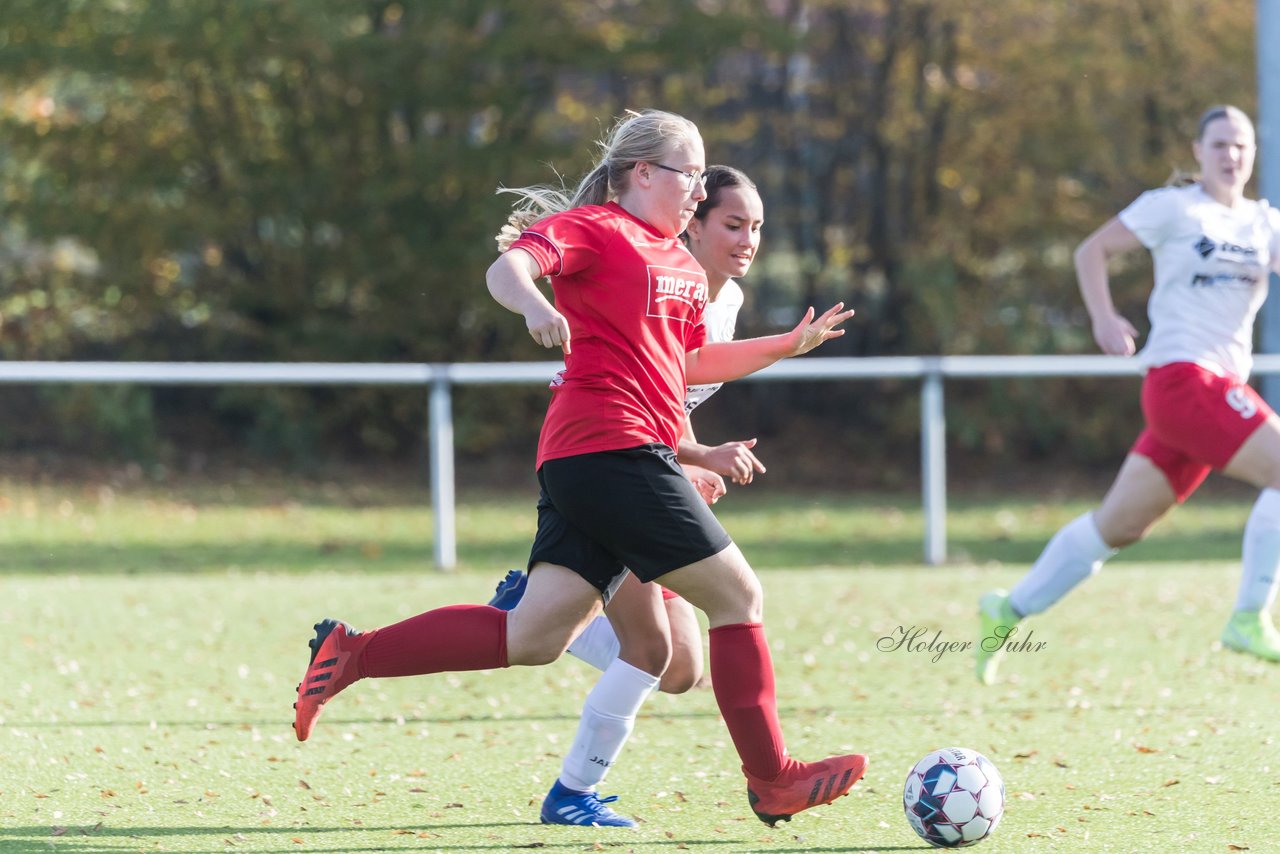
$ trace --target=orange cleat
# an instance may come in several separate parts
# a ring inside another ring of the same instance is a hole
[[[326,619],[315,625],[316,637],[308,642],[311,652],[311,659],[303,680],[297,688],[298,698],[294,705],[295,713],[294,727],[299,741],[307,741],[325,703],[360,677],[357,664],[359,656],[374,634],[357,632],[341,621]]]
[[[758,818],[773,828],[778,821],[789,821],[793,814],[815,806],[831,803],[838,798],[847,795],[852,786],[864,775],[868,761],[866,755],[853,754],[828,758],[819,762],[805,763],[793,762],[776,780],[769,782],[762,781],[747,773],[749,803]]]

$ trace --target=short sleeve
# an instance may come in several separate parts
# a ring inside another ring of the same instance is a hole
[[[1171,235],[1173,227],[1180,219],[1181,206],[1175,194],[1176,188],[1162,188],[1143,193],[1118,215],[1120,222],[1134,234],[1143,245],[1149,249],[1161,244]]]
[[[522,233],[509,247],[523,249],[534,258],[544,275],[569,276],[590,268],[617,231],[618,222],[605,207],[587,206],[552,215],[536,222]]]
[[[686,338],[685,351],[690,352],[700,348],[706,344],[708,339],[705,321],[705,317],[701,317],[697,323],[691,325],[689,333]]]

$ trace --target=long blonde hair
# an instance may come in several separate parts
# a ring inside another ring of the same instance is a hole
[[[565,188],[541,185],[517,188],[499,188],[496,192],[516,195],[518,199],[507,221],[496,236],[499,252],[505,252],[526,228],[549,215],[585,205],[599,205],[617,197],[628,187],[631,169],[639,162],[658,162],[674,147],[683,142],[701,139],[694,122],[676,114],[658,110],[645,110],[640,112],[630,111],[618,120],[606,138],[597,143],[601,151],[600,159],[569,196]]]

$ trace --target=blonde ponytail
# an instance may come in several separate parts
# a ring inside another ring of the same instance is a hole
[[[519,199],[505,223],[495,237],[499,253],[505,253],[521,233],[536,222],[550,215],[570,209],[573,205],[563,190],[545,186],[534,186],[522,188],[499,188],[496,192],[517,195]]]
[[[617,197],[628,187],[631,169],[639,162],[658,162],[675,146],[684,141],[701,140],[697,127],[691,121],[675,114],[654,110],[630,112],[616,123],[607,139],[599,143],[602,153],[601,159],[581,181],[570,198],[563,187],[534,186],[518,188],[501,188],[496,192],[516,195],[518,199],[507,221],[495,237],[499,252],[505,252],[524,230],[547,216],[581,206],[603,204]]]

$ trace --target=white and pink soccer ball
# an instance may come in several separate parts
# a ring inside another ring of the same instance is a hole
[[[972,845],[984,839],[995,829],[1004,812],[1005,788],[1000,774],[990,761],[975,751],[963,748],[944,748],[930,753],[917,762],[907,775],[903,796],[903,806],[908,821],[919,836],[935,847],[956,848]]]

